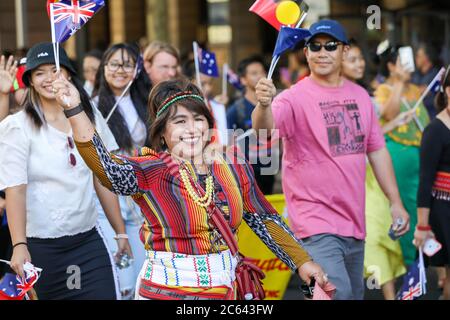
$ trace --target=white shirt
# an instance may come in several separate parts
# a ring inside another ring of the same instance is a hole
[[[119,104],[118,109],[122,116],[125,120],[131,136],[133,143],[134,148],[139,148],[144,146],[147,134],[147,130],[145,125],[141,119],[140,119],[136,109],[131,98],[131,94],[123,97]],[[116,96],[116,101],[118,98]]]
[[[8,117],[0,123],[0,189],[27,184],[26,203],[26,237],[46,239],[74,235],[88,231],[96,226],[97,219],[97,213],[94,202],[93,174],[87,166],[76,148],[70,149],[68,141],[69,134],[60,131],[47,124],[37,129],[25,112],[23,111]],[[109,150],[117,150],[118,147],[112,134],[98,110],[94,108],[96,120],[96,129]],[[69,161],[70,152],[75,155],[76,165],[72,166]]]
[[[117,108],[114,112],[120,112],[126,123],[132,139],[133,149],[140,148],[144,146],[146,141],[147,133],[147,129],[143,121],[140,119],[136,109],[130,95],[127,95],[122,98]],[[98,106],[98,95],[93,100],[94,104]],[[127,152],[121,149],[120,154],[124,154]],[[116,97],[116,101],[120,98]]]
[[[228,144],[228,131],[226,114],[226,110],[224,105],[219,103],[214,100],[210,100],[209,102],[211,107],[214,118],[216,122],[216,125],[219,136],[220,142],[223,146]]]

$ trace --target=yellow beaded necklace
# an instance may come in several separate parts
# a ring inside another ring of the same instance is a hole
[[[188,192],[189,195],[194,202],[198,205],[205,208],[209,206],[212,200],[214,189],[213,178],[210,174],[206,179],[206,188],[205,195],[202,197],[199,196],[197,192],[192,185],[190,180],[189,175],[186,169],[180,167],[179,171],[183,183]]]

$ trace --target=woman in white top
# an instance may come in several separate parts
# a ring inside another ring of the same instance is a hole
[[[90,119],[106,140],[107,148],[114,150],[117,146],[99,112],[92,108],[89,99],[64,50],[59,50],[61,72],[56,71],[52,43],[41,43],[30,49],[27,55],[27,67],[22,79],[29,89],[23,111],[9,117],[0,123],[0,189],[6,189],[8,220],[13,245],[12,268],[23,277],[23,263],[30,262],[44,270],[35,287],[39,299],[118,299],[118,292],[111,260],[103,240],[97,229],[97,214],[93,193],[94,187],[116,232],[124,235],[125,227],[121,218],[117,198],[99,183],[80,156],[73,142],[71,125],[62,109],[56,101],[52,82],[60,76],[70,80],[77,88],[83,98],[81,106],[87,111]],[[127,239],[119,239],[119,247],[122,252],[131,252]]]
[[[150,80],[145,72],[140,72],[129,89],[120,101],[117,108],[111,114],[108,124],[120,148],[120,153],[131,155],[135,149],[142,147],[146,144],[148,128],[147,104],[150,87]],[[105,118],[108,118],[116,102],[133,79],[135,75],[136,65],[139,61],[139,51],[137,47],[123,42],[112,46],[105,52],[98,71],[94,88],[93,99]],[[141,211],[131,198],[119,196],[122,215],[133,252],[134,261],[127,267],[118,263],[119,269],[119,281],[121,294],[123,299],[130,299],[134,295],[133,290],[142,265],[145,259],[145,252],[139,238],[139,230],[143,222]],[[110,244],[110,249],[115,252],[117,246],[113,238],[114,233],[104,215],[100,213],[99,222],[101,228]]]

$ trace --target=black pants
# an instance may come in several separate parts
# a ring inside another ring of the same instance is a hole
[[[29,250],[34,265],[43,269],[41,276],[35,286],[35,289],[39,300],[113,300],[117,299],[115,282],[110,258],[107,249],[103,240],[95,228],[87,232],[73,236],[69,236],[53,239],[46,239],[28,238]]]
[[[11,240],[8,226],[2,226],[4,227],[0,227],[0,259],[10,261],[12,253],[12,247]],[[0,278],[2,278],[5,273],[13,273],[13,272],[9,267],[9,266],[3,263],[0,263]]]

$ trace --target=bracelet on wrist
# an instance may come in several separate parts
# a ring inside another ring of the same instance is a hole
[[[28,246],[29,245],[25,242],[19,242],[15,244],[12,246],[12,249],[16,248],[17,246],[22,245]]]
[[[417,230],[422,231],[430,231],[432,230],[430,225],[417,225]]]
[[[64,111],[65,116],[68,118],[72,117],[84,111],[82,104],[79,104],[78,106]]]
[[[126,234],[117,234],[114,238],[115,240],[124,239],[129,239],[128,235]]]

